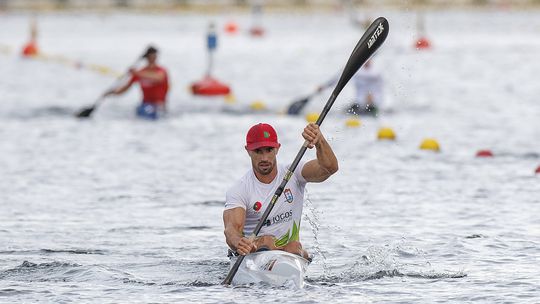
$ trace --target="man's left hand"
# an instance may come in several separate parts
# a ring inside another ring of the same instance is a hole
[[[308,140],[308,146],[306,146],[310,149],[312,148],[319,143],[320,139],[322,136],[318,125],[314,123],[310,123],[304,128],[304,133],[303,131],[302,135],[307,142]]]

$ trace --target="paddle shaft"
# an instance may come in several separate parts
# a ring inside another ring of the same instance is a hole
[[[118,78],[115,81],[99,98],[95,101],[92,107],[95,108],[101,104],[104,101],[105,97],[104,95],[114,89],[118,88],[118,86],[124,82],[129,73],[130,68],[128,71],[123,74]],[[133,67],[137,66],[140,59],[138,59],[135,63],[130,66]]]
[[[118,78],[116,80],[96,101],[93,106],[98,106],[104,99],[104,95],[108,92],[114,89],[118,88],[119,85],[123,83],[128,75],[130,75],[130,71],[138,66],[139,62],[145,57],[141,56],[131,65],[129,69],[125,72]]]
[[[386,39],[389,27],[388,22],[385,18],[379,17],[373,22],[360,39],[353,51],[346,65],[336,86],[319,116],[316,124],[320,126],[334,103],[337,97],[347,83],[361,66],[365,64]],[[275,192],[270,202],[250,237],[255,238],[261,230],[274,206],[294,172],[307,149],[309,142],[305,141],[288,170],[280,185]],[[240,255],[224,280],[221,284],[230,285],[241,264],[245,257],[244,255]]]
[[[90,116],[100,104],[104,101],[105,97],[104,95],[108,92],[118,87],[125,79],[128,74],[129,76],[129,70],[131,70],[131,68],[135,68],[144,57],[145,56],[140,56],[130,67],[130,69],[117,78],[113,84],[101,95],[95,101],[90,107],[84,109],[76,114],[77,117],[82,118],[86,118]]]

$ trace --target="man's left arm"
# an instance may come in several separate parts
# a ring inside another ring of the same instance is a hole
[[[301,174],[309,182],[322,182],[338,171],[338,161],[331,147],[320,131],[319,126],[311,122],[304,130],[302,134],[305,139],[309,142],[308,148],[316,147],[316,154],[317,158],[306,163],[303,168]]]

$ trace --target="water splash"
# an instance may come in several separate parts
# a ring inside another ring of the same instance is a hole
[[[319,216],[321,212],[317,210],[308,196],[307,189],[306,191],[306,197],[304,202],[304,206],[306,207],[308,212],[305,213],[303,217],[309,224],[313,235],[313,248],[318,255],[322,257],[321,262],[322,260],[323,274],[329,274],[330,272],[327,261],[327,258],[321,248],[321,245],[318,238],[320,226],[321,221]]]
[[[308,282],[319,285],[323,285],[341,283],[347,283],[397,277],[405,277],[423,279],[437,279],[460,278],[468,276],[463,270],[455,271],[437,271],[433,269],[431,263],[425,256],[425,252],[417,248],[406,243],[406,239],[402,239],[396,244],[388,244],[381,246],[373,245],[367,248],[365,253],[359,257],[346,269],[338,273],[326,272],[321,276],[316,278],[308,278]]]

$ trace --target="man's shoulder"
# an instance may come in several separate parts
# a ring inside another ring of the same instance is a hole
[[[303,167],[304,167],[307,162],[305,161],[300,161],[295,169],[294,173],[292,176],[292,178],[297,180],[298,182],[302,183],[306,183],[306,181],[302,174]],[[292,164],[287,164],[289,165],[283,165],[281,170],[284,170],[285,173],[288,170]]]
[[[141,68],[140,68],[139,72],[144,71],[157,71],[167,73],[167,69],[164,67],[160,65],[158,65],[148,66],[148,65]]]
[[[288,171],[292,163],[290,164],[278,165],[278,170],[279,172],[283,171],[284,172]],[[295,172],[300,172],[304,165],[305,165],[306,161],[300,161],[296,167],[295,170]]]

